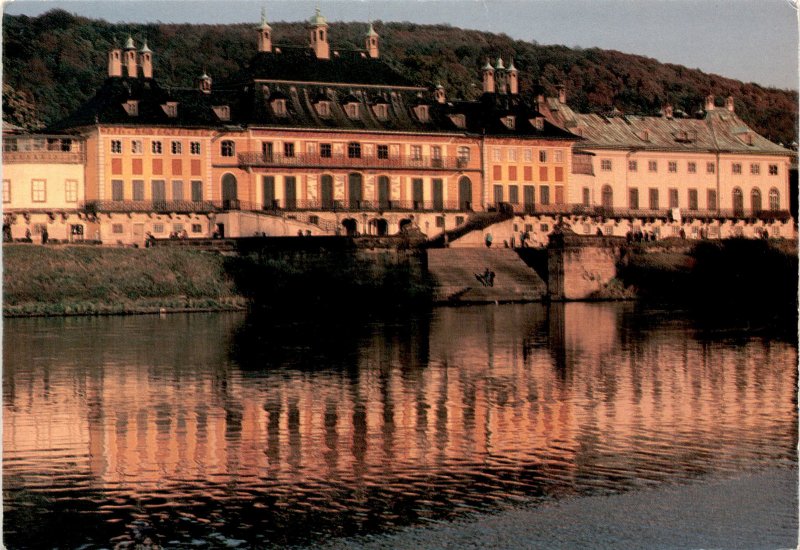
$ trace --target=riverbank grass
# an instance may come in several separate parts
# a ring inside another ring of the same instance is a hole
[[[221,310],[243,309],[247,300],[240,295],[224,268],[224,257],[215,254],[192,250],[107,248],[83,246],[55,246],[3,245],[3,313],[7,316],[138,313],[158,312],[165,309],[170,311]]]

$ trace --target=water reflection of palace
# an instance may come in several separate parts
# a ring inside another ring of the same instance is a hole
[[[191,491],[199,483],[245,483],[272,487],[278,493],[297,484],[380,484],[382,480],[454,475],[460,471],[541,469],[574,484],[591,476],[633,475],[655,479],[679,468],[701,471],[759,459],[793,457],[797,422],[795,393],[797,351],[792,344],[752,339],[737,343],[695,339],[691,326],[673,321],[639,327],[630,305],[576,304],[561,306],[528,305],[435,310],[430,322],[371,325],[347,341],[342,330],[328,345],[340,349],[335,362],[325,363],[326,349],[300,338],[263,341],[264,354],[246,352],[257,328],[244,328],[244,317],[233,315],[7,321],[4,353],[4,471],[6,488],[51,488],[63,476],[83,475],[88,487],[111,487],[132,494],[168,489]],[[340,368],[350,358],[351,368]]]

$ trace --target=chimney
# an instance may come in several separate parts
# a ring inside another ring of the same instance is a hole
[[[705,111],[713,111],[715,107],[715,100],[714,95],[709,94],[705,99]]]
[[[485,66],[483,68],[483,93],[495,93],[495,88],[494,69],[491,65],[488,58],[487,58]]]
[[[258,52],[272,52],[271,37],[271,28],[268,23],[266,17],[265,9],[262,7],[261,16],[261,24],[258,29],[259,33],[258,40]]]
[[[142,69],[142,76],[149,79],[152,78],[152,52],[149,48],[145,39],[145,41],[139,53],[139,64]]]
[[[321,16],[319,8],[317,7],[315,15],[310,18],[308,27],[310,38],[310,46],[313,50],[317,59],[330,59],[330,49],[327,36],[328,30],[328,25],[325,18]]]
[[[733,96],[729,96],[726,98],[725,105],[726,109],[731,112],[735,112],[734,101],[734,100]]]
[[[108,77],[122,77],[122,51],[119,47],[115,47],[109,51],[108,58]]]
[[[446,96],[444,87],[440,84],[438,84],[435,89],[434,96],[438,103],[443,104],[446,102]]]
[[[495,85],[498,93],[506,94],[506,80],[505,69],[503,61],[501,57],[498,57],[495,67]]]
[[[137,75],[137,54],[134,42],[131,36],[129,34],[125,48],[125,64],[128,77],[135,78]]]
[[[370,23],[368,31],[365,37],[365,44],[369,57],[375,59],[379,57],[379,51],[378,47],[379,39],[379,35],[375,31],[373,27],[372,23]]]
[[[672,119],[673,117],[673,108],[671,104],[666,104],[663,108],[663,112],[664,116],[668,119]]]
[[[558,100],[560,104],[566,104],[567,101],[566,88],[564,85],[560,85],[557,87],[558,91]]]
[[[513,58],[511,58],[507,69],[507,73],[508,93],[512,95],[518,95],[518,71],[514,65]]]

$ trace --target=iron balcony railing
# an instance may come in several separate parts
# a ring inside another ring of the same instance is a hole
[[[608,207],[571,203],[561,204],[520,204],[510,205],[515,212],[528,214],[581,215],[611,218],[656,218],[671,219],[673,212],[670,208],[651,209],[647,208],[632,208]],[[682,218],[721,219],[746,219],[779,220],[784,221],[790,218],[789,210],[761,210],[719,209],[704,209],[706,210],[680,208],[679,211]],[[490,210],[497,210],[497,205],[491,204],[486,207]]]
[[[17,163],[51,163],[74,164],[83,164],[85,156],[83,151],[64,151],[50,150],[28,151],[9,151],[7,150],[2,153],[3,162],[8,164]]]
[[[281,200],[276,199],[270,203],[262,205],[264,210],[308,210],[349,212],[356,211],[408,211],[433,212],[462,211],[467,212],[472,210],[472,203],[468,201],[463,202],[430,200],[423,201],[405,200],[379,200],[375,201],[361,200]]]
[[[201,201],[159,200],[142,201],[134,200],[101,200],[96,201],[87,201],[83,203],[82,208],[86,213],[101,213],[105,212],[116,213],[147,213],[151,212],[164,213],[206,213],[240,209],[239,201]]]
[[[351,168],[370,169],[414,169],[437,170],[461,170],[469,168],[469,159],[457,157],[443,157],[439,158],[429,157],[397,156],[382,158],[374,155],[368,156],[363,155],[351,157],[345,154],[333,154],[326,156],[319,153],[299,153],[289,156],[281,154],[269,154],[253,152],[238,153],[238,163],[244,167],[304,167],[327,168],[334,169],[338,168],[347,169]]]

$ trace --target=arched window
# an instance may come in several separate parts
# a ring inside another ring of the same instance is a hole
[[[348,197],[349,207],[355,209],[361,209],[363,198],[363,178],[361,174],[357,173],[352,173],[348,175]]]
[[[459,210],[464,211],[469,211],[472,207],[472,188],[471,181],[467,176],[462,176],[459,180],[458,194],[459,206]]]
[[[769,207],[771,211],[775,211],[780,210],[780,197],[779,192],[776,188],[772,188],[769,192]]]
[[[221,142],[221,156],[226,157],[231,157],[235,156],[235,143],[230,140],[226,140]]]
[[[759,213],[762,209],[762,197],[759,188],[753,188],[751,192],[751,204],[752,212],[755,214]]]
[[[742,216],[744,212],[743,193],[739,187],[735,187],[732,192],[733,212],[734,216]]]
[[[601,193],[601,204],[603,208],[613,208],[613,191],[610,185],[603,185]]]

